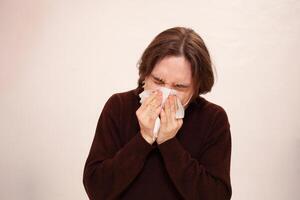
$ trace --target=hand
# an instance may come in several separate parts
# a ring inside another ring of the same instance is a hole
[[[156,91],[148,97],[142,104],[138,110],[136,112],[140,128],[140,131],[143,137],[148,143],[153,144],[154,142],[152,138],[153,136],[153,131],[156,118],[158,117],[161,110],[162,97],[162,93],[160,91]]]
[[[170,95],[166,101],[164,107],[161,111],[160,116],[161,123],[160,128],[158,134],[157,143],[160,144],[176,136],[176,135],[178,131],[181,127],[183,123],[183,120],[181,119],[176,119],[176,110],[178,109],[177,106],[176,99],[177,97],[173,95]]]

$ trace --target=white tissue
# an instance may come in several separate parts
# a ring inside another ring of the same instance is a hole
[[[160,87],[159,89],[162,93],[162,102],[161,106],[163,106],[165,102],[169,95],[176,95],[176,90],[171,89],[164,87]],[[180,119],[184,118],[184,108],[179,99],[180,98],[176,98],[176,101],[178,108],[176,112],[176,119]],[[160,126],[160,119],[161,118],[157,117],[155,123],[153,133],[153,140],[154,142],[157,137],[158,135],[157,136]],[[143,103],[145,99],[151,95],[151,90],[144,90],[143,92],[139,94],[140,98],[141,98],[140,103]]]

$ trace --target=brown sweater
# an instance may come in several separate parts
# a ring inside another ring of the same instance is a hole
[[[106,103],[98,121],[93,142],[84,168],[83,181],[86,192],[91,200],[125,199],[132,200],[171,200],[175,199],[200,200],[223,200],[231,198],[232,192],[230,178],[231,140],[230,127],[226,113],[223,108],[206,100],[202,97],[197,97],[195,101],[191,102],[185,111],[185,117],[181,128],[175,137],[159,145],[155,142],[152,146],[146,142],[139,132],[139,125],[135,112],[140,106],[138,94],[142,91],[138,89],[112,95]]]

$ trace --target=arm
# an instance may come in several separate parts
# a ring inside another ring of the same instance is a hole
[[[153,147],[138,133],[126,144],[122,146],[120,141],[119,118],[119,104],[117,96],[112,96],[105,105],[99,118],[93,142],[84,168],[83,179],[83,184],[88,195],[91,200],[106,199],[116,199],[125,188],[131,183],[141,170],[143,166],[146,157]]]
[[[194,158],[189,154],[175,137],[159,145],[158,147],[163,157],[165,165],[169,175],[177,189],[184,199],[226,200],[231,198],[232,193],[230,181],[230,168],[231,146],[231,138],[230,129],[227,116],[224,110],[220,110],[216,116],[215,121],[212,125],[209,135],[205,143],[204,150],[198,160]]]

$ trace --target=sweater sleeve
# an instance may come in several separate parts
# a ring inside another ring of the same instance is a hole
[[[96,129],[95,134],[89,154],[84,167],[83,178],[83,183],[88,196],[90,200],[111,199],[117,199],[118,197],[134,179],[142,169],[146,157],[153,147],[153,146],[146,142],[139,132],[133,137],[123,146],[119,135],[122,134],[122,130],[119,130],[120,116],[120,103],[117,96],[113,95],[107,102],[104,107],[99,118]]]
[[[223,109],[218,112],[212,125],[209,132],[209,136],[204,144],[204,149],[198,159],[193,158],[183,147],[176,137],[173,138],[165,142],[158,146],[163,157],[164,162],[169,175],[175,186],[184,199],[193,200],[199,199],[212,200],[227,200],[231,198],[232,192],[230,180],[230,170],[231,148],[231,139],[230,126],[225,112]]]

